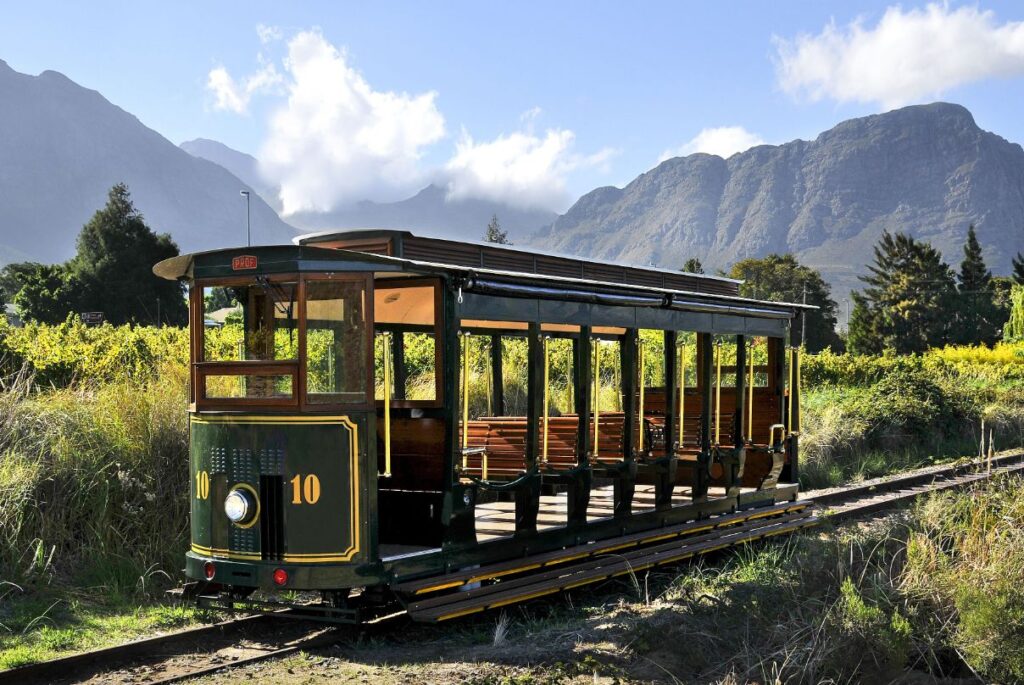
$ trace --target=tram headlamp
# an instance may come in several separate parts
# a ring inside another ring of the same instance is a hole
[[[224,501],[224,510],[227,517],[234,524],[244,526],[254,520],[258,511],[258,504],[254,495],[248,488],[236,487],[229,492]]]

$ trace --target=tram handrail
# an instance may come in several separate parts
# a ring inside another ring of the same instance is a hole
[[[644,379],[645,365],[645,342],[641,337],[638,342],[639,390],[638,432],[638,447],[641,454],[644,452],[644,431],[645,425],[644,421],[645,399],[645,383]]]
[[[386,478],[392,477],[391,466],[391,351],[391,342],[392,334],[389,330],[382,333],[384,345],[383,356],[383,403],[385,470],[380,476]]]
[[[715,341],[715,359],[717,371],[716,379],[715,400],[715,440],[714,442],[716,446],[720,444],[721,410],[721,362],[722,340]]]
[[[748,399],[746,410],[748,427],[747,432],[747,441],[753,443],[754,390],[755,380],[754,347],[756,342],[752,339],[749,344],[749,366]]]
[[[549,445],[549,393],[550,371],[550,350],[549,348],[550,336],[544,336],[543,341],[544,369],[543,378],[543,412],[542,454],[541,463],[546,465],[548,461]]]
[[[687,365],[686,351],[687,347],[685,343],[680,344],[680,364],[679,387],[679,411],[678,444],[680,448],[684,445],[685,392],[685,384]]]

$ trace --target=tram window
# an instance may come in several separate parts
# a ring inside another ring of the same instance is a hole
[[[593,364],[595,380],[597,384],[594,402],[601,412],[623,412],[621,353],[620,343],[616,340],[595,339],[593,343],[594,357]]]
[[[207,286],[203,288],[203,301],[205,330],[203,337],[203,361],[292,360],[298,359],[298,309],[296,301],[297,284],[270,281],[264,278],[252,284],[232,286]]]
[[[665,388],[665,366],[664,343],[664,334],[661,330],[640,329],[639,338],[643,354],[643,382],[646,388]]]
[[[436,342],[435,337],[432,333],[406,332],[402,334],[404,348],[405,398],[410,401],[425,400],[435,400],[437,383],[436,370]]]
[[[432,401],[437,399],[436,340],[434,333],[414,332],[392,332],[389,338],[379,333],[376,337],[375,348],[375,400],[384,400],[383,386],[384,340],[391,340],[391,358],[393,366],[391,370],[392,398],[413,401]],[[400,389],[396,384],[400,378],[404,378],[404,386]],[[404,373],[400,375],[398,366],[401,362]],[[402,351],[398,353],[399,344]]]
[[[549,380],[548,395],[549,412],[555,416],[575,413],[573,374],[574,368],[574,351],[573,340],[568,338],[548,338],[548,376]]]
[[[526,337],[501,336],[500,340],[502,356],[503,384],[503,399],[502,416],[526,416],[528,401],[528,375],[529,345]]]
[[[438,398],[438,363],[436,310],[439,294],[437,280],[417,278],[413,279],[377,279],[374,292],[374,321],[377,341],[375,345],[375,398],[383,401],[383,333],[390,333],[391,353],[392,400],[400,402],[436,402]]]
[[[697,342],[697,334],[693,332],[686,332],[680,331],[677,335],[677,367],[683,374],[686,388],[696,388],[698,384],[698,365]]]
[[[337,403],[361,403],[366,401],[367,361],[367,342],[364,288],[362,281],[311,280],[306,282],[306,314],[307,402],[320,404]]]
[[[733,335],[714,335],[713,340],[713,348],[711,353],[718,356],[712,358],[712,384],[717,383],[720,361],[721,373],[721,388],[735,388],[737,384],[736,366],[737,354],[737,337]]]
[[[754,375],[753,387],[767,387],[769,384],[768,339],[765,337],[754,337],[747,340],[751,346],[748,350],[748,365],[753,359]],[[749,384],[749,366],[747,371]]]
[[[293,397],[293,376],[289,374],[267,374],[263,375],[249,374],[209,374],[203,376],[204,387],[204,397],[209,400],[218,399],[268,399],[289,398]]]

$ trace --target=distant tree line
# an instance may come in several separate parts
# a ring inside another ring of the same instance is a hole
[[[745,259],[734,264],[724,275],[744,281],[739,290],[742,296],[773,301],[804,302],[819,308],[806,313],[807,349],[813,353],[826,348],[873,355],[888,350],[905,354],[951,344],[993,344],[1001,338],[1024,339],[1024,255],[1013,259],[1013,277],[994,277],[986,265],[974,225],[970,225],[959,270],[955,272],[932,245],[902,233],[885,232],[874,250],[874,260],[861,280],[865,287],[852,295],[854,303],[845,340],[837,333],[837,303],[831,298],[831,289],[818,271],[800,264],[792,254]],[[685,262],[682,271],[702,273],[700,261],[693,257]]]
[[[861,290],[853,293],[853,307],[845,340],[836,331],[838,305],[831,295],[831,288],[816,269],[800,264],[792,254],[777,254],[741,260],[721,274],[743,281],[739,294],[756,299],[806,303],[817,308],[806,313],[806,347],[813,353],[827,348],[872,354],[888,350],[906,354],[948,344],[992,344],[1002,337],[1024,340],[1024,255],[1013,258],[1013,277],[994,277],[986,265],[973,224],[968,230],[959,271],[953,271],[933,246],[903,233],[885,232],[877,245]],[[127,186],[119,184],[110,189],[106,205],[95,213],[78,236],[76,256],[63,264],[47,265],[29,262],[10,264],[0,270],[0,301],[13,303],[22,319],[56,324],[76,312],[102,312],[105,320],[115,324],[130,323],[184,325],[189,318],[182,285],[156,277],[151,270],[156,262],[180,254],[170,235],[153,233],[133,204]],[[512,244],[495,214],[485,229],[485,241],[498,244]],[[686,259],[682,271],[700,274],[705,272],[699,258]]]
[[[30,262],[9,264],[0,271],[0,295],[5,302],[12,302],[23,320],[55,323],[64,321],[70,313],[102,312],[104,320],[116,324],[128,323],[182,325],[187,323],[188,313],[182,284],[159,278],[152,273],[153,264],[179,254],[178,247],[168,234],[157,234],[151,230],[133,204],[126,184],[117,184],[109,190],[107,203],[83,227],[77,239],[77,254],[66,263],[49,265]]]

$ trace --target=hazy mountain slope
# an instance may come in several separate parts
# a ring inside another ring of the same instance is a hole
[[[104,204],[109,187],[118,182],[126,182],[138,207],[154,230],[171,233],[184,252],[240,244],[245,241],[245,204],[238,191],[248,186],[220,166],[188,154],[97,93],[81,87],[59,73],[47,71],[37,76],[22,75],[0,60],[0,262],[28,258],[48,262],[64,260],[74,253],[76,235],[95,210]],[[261,199],[252,197],[253,242],[266,243],[289,242],[294,233]]]
[[[259,169],[259,161],[251,155],[234,149],[220,142],[204,138],[198,138],[193,140],[181,143],[179,147],[192,155],[215,163],[227,170],[246,184],[257,191],[261,198],[279,213],[281,210],[277,188],[264,179]]]
[[[473,199],[447,201],[445,189],[431,184],[412,197],[398,202],[386,203],[363,201],[349,208],[326,213],[300,213],[289,215],[287,220],[294,225],[311,231],[338,228],[405,228],[421,234],[468,240],[481,240],[492,216],[497,215],[500,224],[514,242],[518,242],[555,220],[558,216],[555,212],[516,209],[493,201]]]
[[[669,159],[622,188],[600,188],[584,196],[549,228],[532,235],[531,242],[548,249],[671,267],[694,255],[711,268],[724,268],[740,258],[790,251],[822,271],[836,287],[836,297],[843,297],[872,257],[871,249],[884,229],[908,231],[935,244],[951,262],[959,262],[968,224],[974,221],[991,267],[998,273],[1009,273],[1011,257],[1024,248],[1024,149],[977,127],[970,113],[958,104],[934,103],[846,121],[810,141],[798,140],[778,146],[763,145],[725,159],[705,154]]]

